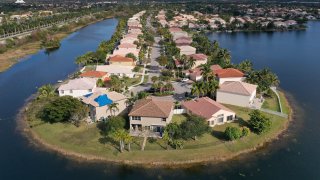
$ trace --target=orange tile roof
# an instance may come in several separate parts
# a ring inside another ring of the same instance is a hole
[[[215,71],[216,75],[220,78],[236,77],[244,77],[244,73],[240,71],[237,69],[232,68],[228,68],[226,69],[220,69]]]
[[[106,72],[96,71],[88,71],[86,72],[85,72],[81,74],[80,73],[80,77],[89,77],[96,78],[100,78],[108,74]]]
[[[206,119],[209,119],[216,113],[220,110],[224,110],[226,111],[233,112],[233,111],[224,106],[217,102],[207,97],[203,97],[195,100],[185,101],[181,103],[182,107],[190,111],[192,114],[197,115]]]
[[[114,56],[109,58],[109,61],[112,62],[133,62],[135,61],[131,58],[125,57],[120,55],[116,55]]]
[[[149,117],[168,118],[172,110],[174,105],[172,101],[167,100],[163,100],[152,98],[148,98],[146,99],[138,100],[134,105],[130,113],[129,112],[129,116],[136,116]]]

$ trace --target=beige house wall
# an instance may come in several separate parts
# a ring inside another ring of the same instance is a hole
[[[207,120],[209,125],[210,126],[212,127],[216,125],[221,125],[223,124],[232,122],[235,118],[235,113],[233,112],[231,112],[223,110],[219,110],[219,111],[215,113],[212,117],[213,118],[211,118]],[[223,115],[223,122],[219,123],[217,119],[219,115]],[[227,119],[228,116],[233,116],[233,120],[229,121]]]
[[[112,112],[112,115],[107,105],[106,106],[98,107],[90,106],[90,118],[97,121],[101,120],[103,118],[107,118],[109,116],[114,115],[116,116],[126,111],[127,107],[125,101],[127,100],[125,99],[122,100],[114,102],[119,104],[118,105],[119,111]]]
[[[137,125],[141,125],[142,127],[155,125],[158,126],[165,126],[171,122],[173,114],[174,113],[173,108],[172,109],[168,117],[167,119],[166,117],[166,121],[162,121],[162,118],[154,117],[141,117],[141,120],[133,120],[131,115],[129,118],[130,120],[130,128],[132,128],[132,124]]]
[[[109,61],[109,64],[112,65],[125,66],[134,66],[134,63],[130,62],[115,62]]]
[[[223,92],[219,90],[217,90],[217,96],[216,98],[217,102],[227,104],[239,106],[243,107],[247,107],[251,104],[250,103],[256,95],[256,91],[252,93],[253,94],[247,96],[245,95],[236,94],[225,92]]]

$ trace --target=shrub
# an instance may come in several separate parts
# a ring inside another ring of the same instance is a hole
[[[41,119],[45,121],[47,121],[51,123],[60,122],[64,122],[72,119],[72,121],[81,120],[85,117],[86,117],[88,112],[88,108],[84,105],[77,99],[70,96],[63,96],[57,98],[48,104],[44,106],[44,108],[39,113]]]
[[[135,66],[132,71],[135,72],[139,72],[141,68],[139,66]]]
[[[248,136],[250,133],[250,129],[246,127],[245,126],[242,130],[242,137]]]
[[[224,133],[226,138],[229,140],[233,141],[234,140],[238,139],[242,137],[242,132],[239,128],[235,127],[227,127]]]
[[[258,110],[254,110],[249,114],[250,116],[250,120],[248,122],[252,130],[258,134],[264,133],[270,129],[272,124],[271,120],[264,115],[259,111]]]

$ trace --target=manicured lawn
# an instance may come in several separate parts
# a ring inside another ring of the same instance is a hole
[[[273,92],[272,91],[271,97],[266,97],[264,102],[262,106],[262,108],[269,109],[275,111],[280,112],[280,108],[276,94]]]
[[[290,109],[289,104],[286,98],[285,99],[285,94],[283,92],[279,91],[278,91],[280,98],[282,107],[283,113],[288,114],[290,114]]]
[[[173,122],[174,122],[178,124],[180,124],[184,121],[185,121],[187,117],[185,115],[181,114],[175,114],[174,116],[173,114],[172,121]]]
[[[231,142],[225,140],[223,134],[224,131],[227,126],[235,126],[239,127],[244,126],[249,118],[248,114],[251,110],[245,108],[227,105],[231,109],[236,112],[239,118],[239,121],[219,126],[214,127],[212,132],[199,137],[197,141],[193,140],[188,140],[184,142],[184,149],[175,150],[170,147],[166,150],[166,143],[161,139],[153,141],[149,138],[144,151],[140,151],[142,142],[142,138],[135,138],[134,143],[131,145],[132,151],[128,152],[120,153],[118,149],[118,142],[114,142],[108,138],[102,136],[95,124],[89,125],[84,124],[78,127],[68,123],[57,123],[53,124],[45,123],[36,118],[37,111],[47,102],[44,102],[36,104],[29,108],[28,116],[32,121],[28,123],[33,126],[32,129],[41,139],[51,144],[69,151],[80,153],[86,155],[93,155],[116,161],[127,160],[135,162],[142,161],[147,163],[156,162],[162,162],[185,161],[198,159],[203,160],[207,160],[210,158],[228,157],[240,151],[255,147],[257,145],[266,141],[266,140],[276,136],[280,130],[284,129],[287,120],[278,116],[266,114],[273,121],[271,130],[265,134],[259,135],[252,133],[248,136],[239,140]],[[187,118],[183,115],[173,115],[173,122],[180,123]]]
[[[144,79],[143,83],[146,84],[148,82],[149,76],[150,75],[144,75]]]
[[[133,78],[128,79],[128,80],[126,84],[128,87],[136,84],[140,82],[141,81],[141,77],[143,76],[139,75]]]

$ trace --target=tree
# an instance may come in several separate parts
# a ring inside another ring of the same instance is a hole
[[[129,53],[124,57],[131,58],[135,61],[137,61],[137,57],[132,53]]]
[[[111,135],[111,136],[114,140],[119,142],[119,149],[121,153],[124,151],[124,144],[125,146],[124,142],[128,135],[128,132],[124,129],[118,129],[114,131],[113,131]]]
[[[253,64],[250,60],[246,60],[244,61],[243,61],[237,65],[237,69],[238,69],[243,72],[248,73],[250,73],[253,69]]]
[[[194,116],[192,115],[188,117],[187,120],[181,123],[181,129],[183,129],[182,133],[182,137],[185,139],[189,139],[192,138],[197,141],[197,137],[202,136],[204,133],[209,132],[210,128],[207,122],[202,118],[198,116]]]
[[[162,135],[162,140],[165,141],[166,145],[166,150],[168,150],[168,146],[172,140],[167,130],[164,130],[163,134]]]
[[[158,81],[159,78],[157,76],[153,76],[152,75],[151,80],[153,83],[153,84]]]
[[[38,91],[38,95],[39,93],[38,97],[39,99],[51,97],[56,96],[55,92],[55,88],[50,84],[46,84],[48,85],[45,85],[39,88]]]
[[[166,66],[168,62],[168,58],[166,56],[162,55],[161,56],[157,58],[158,63],[162,66]]]
[[[98,79],[96,84],[97,84],[98,87],[104,87],[105,85],[104,81],[102,79]]]
[[[124,139],[124,142],[127,144],[129,153],[131,150],[131,143],[133,143],[134,138],[132,136],[131,137],[129,133],[127,133]]]
[[[106,110],[109,110],[111,115],[111,116],[115,116],[115,112],[118,111],[119,111],[118,105],[120,104],[118,103],[113,102],[112,104],[108,105],[108,109]]]
[[[239,128],[235,127],[230,127],[230,126],[226,128],[224,132],[225,137],[229,140],[232,141],[238,139],[242,137],[242,132]]]
[[[201,74],[205,81],[207,82],[210,80],[208,79],[214,76],[214,75],[212,71],[211,67],[209,63],[208,63],[201,65]]]
[[[77,115],[77,119],[82,119],[86,117],[88,110],[79,100],[70,96],[63,96],[57,98],[53,101],[44,106],[44,108],[40,112],[39,116],[40,116],[42,120],[47,121],[51,123],[62,122],[68,121],[73,115]]]
[[[248,115],[250,116],[250,120],[248,122],[253,131],[259,134],[263,133],[267,131],[271,128],[272,123],[270,119],[268,118],[263,114],[259,111],[258,110],[254,110]]]
[[[119,130],[120,129],[124,129],[126,125],[126,121],[123,117],[119,116],[113,116],[109,118],[106,122],[102,122],[102,125],[100,125],[100,128],[104,134],[108,134],[112,132],[113,131]]]

